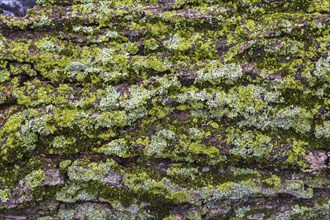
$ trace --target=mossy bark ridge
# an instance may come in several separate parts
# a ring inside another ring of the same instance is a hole
[[[330,6],[329,0],[271,0],[220,0],[112,0],[37,0],[36,4],[23,18],[0,14],[0,218],[33,219],[288,219],[329,219],[330,195],[329,161],[330,123]]]

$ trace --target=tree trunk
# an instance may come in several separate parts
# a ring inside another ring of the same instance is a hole
[[[330,124],[330,6],[329,0],[137,0],[110,1],[100,0],[39,0],[25,17],[0,16],[0,219],[181,219],[330,219],[330,192],[329,162]]]

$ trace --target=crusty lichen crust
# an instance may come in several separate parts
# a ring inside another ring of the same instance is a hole
[[[26,17],[0,16],[0,217],[18,215],[33,219],[214,219],[327,219],[330,215],[330,185],[329,170],[330,124],[330,6],[329,0],[141,0],[137,1],[129,0],[37,0],[38,5],[29,10]]]

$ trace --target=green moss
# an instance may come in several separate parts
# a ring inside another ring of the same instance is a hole
[[[297,164],[303,168],[306,168],[307,166],[306,162],[304,159],[304,158],[306,155],[306,148],[307,143],[302,141],[294,141],[293,144],[292,149],[293,150],[288,152],[288,156],[286,160],[287,163],[292,163]]]
[[[142,66],[148,69],[154,70],[158,72],[164,72],[170,70],[171,66],[170,60],[166,59],[163,61],[153,56],[154,57],[148,57],[144,59],[143,60]]]
[[[171,193],[166,196],[166,199],[172,200],[173,202],[177,204],[184,203],[188,202],[190,198],[190,195],[185,192],[173,192],[175,193]]]
[[[271,187],[278,188],[280,188],[282,185],[281,178],[279,176],[275,175],[271,175],[270,177],[264,180],[265,183]]]
[[[153,38],[149,40],[146,40],[144,43],[144,45],[145,47],[150,50],[156,50],[159,46],[157,41]]]
[[[6,70],[0,70],[0,82],[4,82],[10,79],[10,72]]]
[[[195,142],[197,143],[191,143],[188,148],[188,150],[194,154],[203,154],[207,155],[211,158],[216,156],[219,152],[219,151],[216,147],[212,146],[208,147],[204,145],[201,143]]]
[[[59,166],[62,171],[66,171],[69,166],[71,165],[72,161],[70,160],[65,160],[61,162],[60,162]]]
[[[9,200],[10,196],[10,190],[8,189],[1,189],[0,192],[0,202],[7,202]]]

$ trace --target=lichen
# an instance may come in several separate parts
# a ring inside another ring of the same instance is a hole
[[[329,216],[329,149],[330,127],[329,119],[330,103],[329,45],[330,40],[329,21],[330,6],[328,0],[280,1],[248,0],[241,1],[199,0],[125,0],[121,1],[91,0],[37,0],[38,6],[28,10],[26,17],[17,18],[0,14],[0,211],[13,217],[19,212],[25,214],[28,219],[246,219],[321,219]]]

